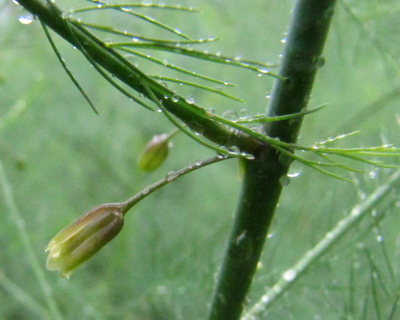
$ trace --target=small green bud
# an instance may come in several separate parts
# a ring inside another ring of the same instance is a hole
[[[166,134],[161,134],[153,136],[146,146],[144,151],[139,161],[139,168],[143,171],[150,172],[148,171],[153,171],[159,167],[164,161],[168,155],[169,151],[170,143],[169,141],[170,135]]]
[[[61,276],[68,278],[76,268],[90,258],[117,235],[121,231],[124,222],[123,217],[119,204],[105,204],[94,208],[83,215],[71,224],[59,232],[49,243],[46,249],[49,253],[46,265],[48,270],[55,271],[59,271]]]

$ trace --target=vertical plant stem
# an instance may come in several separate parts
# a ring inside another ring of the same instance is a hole
[[[239,319],[262,251],[266,236],[276,208],[282,188],[282,179],[286,179],[286,174],[290,164],[287,157],[267,146],[259,149],[255,155],[255,160],[247,160],[241,194],[217,283],[214,290],[209,319],[214,320],[234,320]],[[307,106],[316,72],[323,63],[321,56],[334,8],[335,0],[297,0],[289,28],[288,36],[279,73],[285,80],[277,80],[272,92],[268,115],[275,116],[300,112]],[[296,142],[301,123],[301,118],[276,122],[268,124],[264,127],[264,132],[269,136],[278,138],[286,142]]]

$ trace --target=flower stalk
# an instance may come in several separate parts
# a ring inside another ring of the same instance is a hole
[[[206,160],[197,162],[178,171],[172,171],[164,178],[160,180],[123,202],[119,203],[109,203],[98,206],[88,211],[68,226],[60,231],[49,243],[45,251],[49,252],[46,265],[48,269],[52,271],[59,271],[60,275],[64,277],[69,278],[76,268],[88,260],[109,242],[117,236],[122,229],[124,222],[124,215],[136,204],[152,193],[164,186],[189,173],[217,162],[228,159],[228,157],[222,156],[217,156]]]

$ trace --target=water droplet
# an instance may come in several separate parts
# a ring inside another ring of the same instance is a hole
[[[210,107],[207,111],[212,115],[216,113],[215,109],[211,108]]]
[[[202,161],[197,161],[194,166],[196,167],[200,167],[203,163]]]
[[[158,285],[160,286],[157,286],[156,291],[158,295],[165,295],[167,292],[168,291],[166,287],[162,285]]]
[[[378,242],[383,242],[384,238],[382,235],[378,235],[376,238]]]
[[[371,216],[375,217],[378,216],[379,213],[378,212],[376,209],[373,209],[371,212]]]
[[[201,131],[196,130],[197,131],[193,131],[196,136],[200,136],[204,133]]]
[[[242,242],[243,242],[246,237],[247,232],[245,229],[236,239],[236,245],[238,245]]]
[[[195,100],[193,96],[187,96],[185,99],[185,101],[189,104],[194,104]]]
[[[334,238],[334,234],[332,232],[328,232],[325,234],[325,238],[328,239],[333,239]]]
[[[179,29],[175,28],[174,31],[174,32],[178,34],[182,34],[182,33]]]
[[[170,182],[176,179],[178,176],[177,172],[173,171],[171,171],[167,174],[166,179],[166,180]]]
[[[225,111],[222,115],[222,117],[223,117],[228,120],[234,121],[238,119],[238,114],[233,110],[229,110]]]
[[[354,208],[353,207],[353,211],[352,209],[350,215],[353,216],[357,216],[361,214],[361,211],[359,207],[358,206]]]
[[[375,179],[377,176],[377,172],[375,171],[370,171],[368,174],[369,178],[371,179]]]
[[[280,41],[282,44],[286,44],[287,42],[287,37],[285,37],[280,40]]]
[[[240,150],[239,147],[235,146],[231,146],[228,151],[232,156],[236,156],[240,154]]]
[[[297,275],[296,271],[292,269],[289,269],[285,271],[282,276],[284,280],[285,280],[289,282],[293,281],[297,276]]]
[[[315,66],[316,68],[320,68],[324,66],[325,64],[325,58],[322,56],[318,57],[315,61]]]
[[[260,68],[256,70],[261,74],[265,74],[269,73],[269,69],[265,68]]]
[[[283,175],[279,178],[279,182],[282,187],[284,187],[288,185],[289,185],[290,181],[290,179],[287,175]]]
[[[175,95],[172,96],[172,101],[176,103],[177,102],[179,101],[179,96]]]
[[[358,196],[361,200],[362,200],[366,199],[367,195],[362,191],[359,191]]]
[[[245,152],[241,152],[240,155],[246,159],[249,160],[254,160],[255,158],[256,157],[252,154]]]
[[[19,16],[18,19],[20,23],[26,25],[32,23],[32,22],[34,19],[33,15],[29,14],[21,16]]]
[[[264,303],[268,303],[270,299],[268,295],[264,295],[263,297],[262,295],[261,301]]]
[[[220,268],[218,267],[217,271],[214,273],[213,278],[214,282],[217,283],[219,279],[220,272]]]
[[[239,118],[242,119],[247,119],[248,117],[247,109],[244,109],[244,108],[240,110],[239,114]]]
[[[300,169],[296,171],[291,171],[286,175],[290,178],[295,178],[300,176],[302,172],[302,170]]]

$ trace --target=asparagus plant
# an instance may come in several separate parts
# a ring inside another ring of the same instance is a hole
[[[336,4],[336,0],[299,0],[295,2],[279,69],[277,73],[269,71],[273,65],[196,50],[191,47],[214,41],[214,38],[193,39],[182,32],[138,12],[139,8],[153,8],[192,12],[196,10],[188,7],[159,4],[114,4],[97,0],[90,0],[94,5],[67,12],[61,10],[53,1],[39,0],[19,0],[18,3],[31,13],[40,23],[48,40],[66,72],[96,113],[95,105],[68,69],[52,39],[50,28],[82,53],[94,68],[113,86],[139,105],[151,110],[161,111],[176,128],[172,134],[159,135],[148,144],[141,161],[142,170],[148,171],[157,169],[169,153],[169,140],[179,131],[216,152],[216,157],[196,163],[176,172],[170,173],[163,179],[124,202],[100,205],[89,211],[53,238],[48,247],[48,269],[60,271],[61,275],[68,276],[82,263],[88,259],[121,231],[125,215],[131,207],[151,193],[182,176],[213,163],[232,158],[239,158],[244,168],[241,192],[214,291],[209,312],[209,320],[240,319],[243,309],[287,175],[291,163],[295,161],[335,178],[351,181],[344,173],[359,170],[343,162],[337,162],[336,157],[383,167],[397,167],[370,158],[373,156],[399,156],[399,150],[389,145],[360,148],[335,148],[326,146],[335,139],[318,142],[311,146],[303,146],[296,143],[304,116],[321,108],[307,109],[310,96],[318,69],[324,64],[323,50]],[[143,49],[162,51],[249,70],[274,77],[275,82],[266,114],[254,114],[245,118],[230,119],[212,112],[195,103],[193,99],[185,97],[164,85],[168,81],[199,88],[235,101],[240,99],[221,90],[184,80],[160,76],[151,76],[130,62],[122,53],[128,53],[162,66],[210,83],[227,86],[232,83],[212,78],[174,65],[142,53]],[[156,39],[117,29],[113,27],[86,22],[74,16],[98,10],[112,10],[146,21],[173,35],[174,39]],[[93,31],[105,32],[109,36],[126,37],[135,41],[108,42],[99,38]],[[321,161],[314,161],[298,155],[295,151],[302,151],[320,157]],[[336,140],[347,137],[341,134]]]

